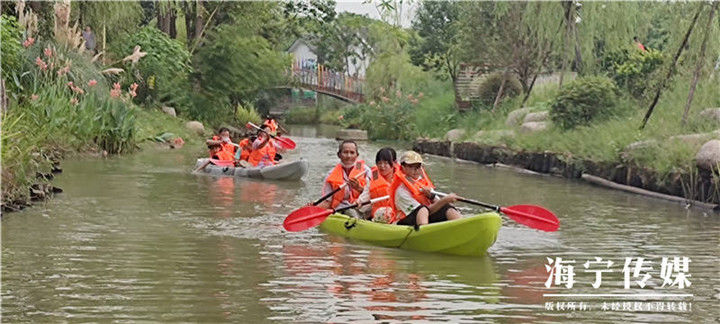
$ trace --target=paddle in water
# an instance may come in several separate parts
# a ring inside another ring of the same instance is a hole
[[[287,216],[283,223],[283,227],[287,230],[293,232],[302,231],[316,226],[323,222],[329,215],[368,204],[372,204],[384,200],[389,199],[389,196],[384,196],[360,203],[355,203],[348,206],[336,209],[327,209],[315,206],[308,206],[298,209]]]
[[[480,206],[491,209],[506,215],[515,221],[519,223],[535,229],[550,232],[556,231],[559,227],[559,221],[553,213],[543,207],[535,205],[516,205],[507,207],[503,207],[464,198],[458,198],[458,200],[467,203]],[[437,195],[442,197],[448,195],[434,190],[432,192]]]
[[[295,149],[296,145],[296,143],[290,139],[288,138],[281,137],[274,135],[267,131],[259,127],[251,122],[249,122],[245,125],[249,128],[254,128],[266,133],[274,139],[278,141],[283,148],[290,150]]]

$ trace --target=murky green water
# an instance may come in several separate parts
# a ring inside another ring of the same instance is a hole
[[[336,141],[323,137],[325,129],[294,127],[299,152],[287,154],[287,158],[303,157],[311,162],[310,174],[301,182],[272,182],[193,175],[190,171],[201,148],[151,152],[104,160],[66,161],[56,183],[66,191],[45,204],[18,213],[6,214],[2,220],[2,319],[7,322],[105,321],[304,322],[393,321],[508,322],[604,321],[619,322],[714,322],[720,320],[720,218],[667,202],[643,198],[560,178],[526,175],[429,156],[429,173],[439,188],[500,205],[540,204],[554,211],[563,223],[556,233],[538,232],[506,220],[488,258],[463,258],[372,247],[319,233],[315,229],[299,233],[286,233],[280,225],[287,213],[318,196],[322,178],[335,162]],[[688,288],[662,287],[661,258],[683,256],[690,258]],[[555,285],[547,290],[546,257],[575,260],[575,286]],[[631,289],[624,289],[623,265],[626,257],[642,257],[653,262],[646,287],[640,289],[635,282],[643,276],[630,277]],[[585,268],[584,263],[597,257],[614,262],[597,290],[591,287],[598,265]],[[616,297],[597,294],[684,294],[693,296]],[[361,156],[372,162],[378,145],[361,145]],[[554,297],[543,294],[590,294],[594,296]],[[463,204],[462,211],[469,215],[480,210]]]

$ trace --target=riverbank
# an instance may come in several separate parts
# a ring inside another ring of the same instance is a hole
[[[718,210],[718,179],[712,172],[700,170],[696,173],[688,173],[680,171],[673,172],[669,176],[653,170],[633,165],[603,161],[597,161],[574,157],[570,154],[547,151],[539,152],[512,149],[504,146],[496,146],[486,145],[470,142],[457,142],[433,140],[418,140],[413,145],[413,149],[419,152],[470,161],[488,165],[508,165],[543,174],[548,174],[573,179],[584,179],[592,183],[641,194],[684,203],[704,208]],[[670,197],[663,197],[651,193],[659,193]],[[607,180],[608,184],[596,178]],[[642,190],[631,190],[637,188]],[[681,199],[672,199],[676,197]]]
[[[94,142],[74,143],[70,145],[61,141],[42,141],[42,138],[30,136],[12,128],[23,121],[19,120],[9,129],[7,125],[3,131],[5,137],[15,135],[27,150],[15,149],[4,150],[2,176],[3,181],[2,190],[2,200],[0,207],[3,212],[9,212],[18,211],[30,206],[34,203],[51,198],[54,194],[62,192],[62,188],[56,187],[51,183],[55,175],[62,172],[61,161],[70,158],[107,158],[113,155]],[[131,130],[136,140],[132,149],[118,154],[131,154],[142,150],[181,148],[185,143],[192,144],[201,141],[204,137],[205,129],[192,129],[187,126],[188,120],[172,116],[158,109],[134,107],[134,123]],[[58,138],[66,138],[61,133]],[[5,140],[2,145],[9,145]],[[14,143],[16,148],[20,145]]]

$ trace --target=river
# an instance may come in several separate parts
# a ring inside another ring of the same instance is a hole
[[[277,182],[213,177],[189,173],[197,156],[204,155],[204,148],[187,146],[180,150],[148,150],[132,155],[103,159],[79,159],[66,161],[54,184],[64,189],[64,193],[24,211],[4,215],[2,222],[2,320],[9,322],[106,321],[262,322],[437,321],[464,322],[554,322],[559,321],[662,322],[717,322],[720,318],[720,217],[670,203],[549,176],[529,175],[426,155],[429,173],[439,188],[498,205],[539,204],[555,212],[562,223],[559,231],[550,233],[535,231],[505,218],[499,236],[486,258],[467,258],[380,248],[320,233],[315,229],[293,234],[282,230],[281,222],[289,212],[319,196],[322,178],[336,162],[337,141],[327,136],[333,129],[295,126],[292,131],[299,150],[285,154],[290,159],[301,157],[310,161],[310,173],[300,182]],[[569,288],[567,282],[545,284],[556,258],[572,262],[575,283]],[[630,289],[624,289],[624,265],[626,258],[644,258],[646,264],[637,275],[628,272]],[[661,272],[663,257],[688,257],[690,267]],[[372,164],[379,143],[360,144],[360,156]],[[458,205],[466,216],[481,211],[470,205]],[[603,278],[599,288],[592,288],[598,272]],[[646,272],[651,277],[639,286]],[[663,288],[663,276],[671,280]],[[686,279],[690,286],[678,288]]]

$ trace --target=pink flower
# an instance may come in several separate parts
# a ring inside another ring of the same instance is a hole
[[[72,88],[72,92],[73,91],[76,93],[80,94],[84,94],[84,90],[82,88],[73,86]]]
[[[413,95],[412,94],[408,94],[407,98],[408,100],[412,100],[413,99]]]
[[[424,95],[423,92],[419,92],[417,96],[419,97],[417,98],[421,98],[419,99],[423,98]]]
[[[43,71],[45,71],[47,68],[48,67],[46,63],[39,57],[37,57],[35,61],[37,66]]]
[[[34,94],[32,94],[31,97],[31,101],[34,101],[38,99],[39,97],[38,95]]]
[[[92,87],[93,86],[97,84],[97,81],[95,79],[91,79],[88,83],[88,86]]]
[[[45,48],[44,51],[45,56],[49,58],[51,58],[53,55],[52,49],[48,48]]]
[[[380,98],[382,99],[381,100],[386,103],[389,101],[389,98],[384,96]]]
[[[130,89],[129,94],[130,96],[134,98],[135,96],[136,98],[137,93],[135,91],[131,90]]]
[[[110,90],[110,96],[113,97],[119,97],[121,93],[121,90],[119,89],[114,89]]]
[[[343,120],[344,118],[343,114],[342,116],[341,114],[339,117],[338,115],[338,120]]]
[[[116,82],[116,83],[113,84],[113,88],[117,90],[120,90],[121,89],[121,85],[120,84]]]
[[[385,92],[385,88],[383,87],[380,88],[380,93],[384,93]]]
[[[372,106],[376,105],[375,101],[371,101],[369,104],[371,106]]]
[[[70,87],[73,87],[74,85],[73,81],[70,81],[66,84]]]
[[[70,68],[70,66],[68,65],[62,68],[57,71],[58,76],[61,76],[69,72]]]
[[[23,43],[23,45],[26,49],[27,48],[33,45],[35,41],[36,40],[32,37],[28,37]]]
[[[78,100],[78,99],[74,97],[70,99],[70,103],[73,105],[77,105],[79,101]]]
[[[138,84],[137,83],[133,83],[130,87],[130,88],[133,92],[137,90],[138,86]]]
[[[417,104],[418,102],[418,100],[416,99],[412,99],[409,101],[413,104]]]

